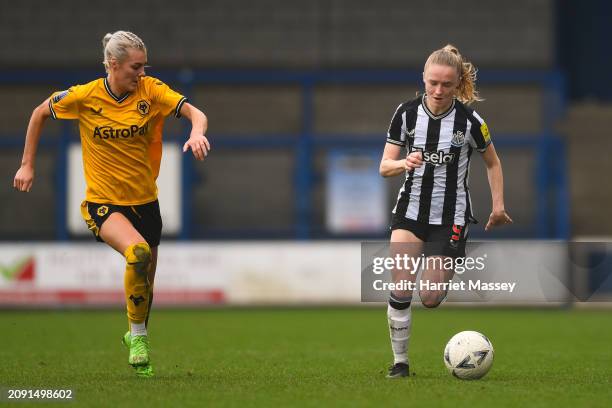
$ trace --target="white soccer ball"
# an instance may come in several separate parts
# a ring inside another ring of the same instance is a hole
[[[458,378],[469,380],[482,378],[490,369],[493,363],[494,353],[493,345],[485,335],[475,331],[463,331],[453,336],[446,345],[444,353],[444,361],[447,368],[452,375]]]

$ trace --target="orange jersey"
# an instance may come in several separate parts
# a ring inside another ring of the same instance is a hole
[[[180,118],[180,110],[186,98],[171,89],[164,83],[153,77],[143,77],[134,92],[118,96],[113,94],[106,79],[101,78],[84,85],[76,85],[65,91],[53,93],[49,101],[49,105],[53,119],[78,119],[82,149],[84,170],[87,187],[85,200],[96,203],[109,203],[119,205],[138,205],[154,201],[157,197],[156,179],[159,172],[161,157],[162,129],[165,117],[172,113]]]

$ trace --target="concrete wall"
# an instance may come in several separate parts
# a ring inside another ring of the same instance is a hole
[[[428,53],[450,42],[456,44],[465,54],[482,66],[525,67],[549,67],[553,64],[554,4],[552,0],[518,0],[514,2],[493,2],[478,0],[424,2],[412,0],[395,1],[341,0],[298,1],[267,0],[254,2],[239,0],[230,2],[216,1],[190,1],[134,0],[129,2],[114,0],[94,3],[72,0],[57,0],[51,3],[25,0],[17,2],[0,1],[0,41],[3,46],[0,63],[5,66],[96,66],[101,60],[101,39],[106,32],[122,29],[134,31],[142,37],[150,50],[149,62],[153,65],[206,67],[211,66],[270,66],[279,67],[398,66],[421,67]]]

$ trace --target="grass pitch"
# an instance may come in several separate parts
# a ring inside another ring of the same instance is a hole
[[[119,342],[127,326],[121,311],[0,312],[0,386],[3,390],[0,407],[7,404],[6,389],[73,389],[74,402],[55,402],[54,406],[144,406],[148,407],[215,406],[286,406],[483,407],[609,407],[612,400],[612,315],[609,311],[517,310],[485,310],[441,308],[437,310],[415,309],[410,354],[412,377],[399,380],[384,379],[391,355],[386,325],[385,309],[261,309],[155,310],[151,320],[150,335],[156,378],[138,380],[127,363],[127,352]],[[482,380],[467,382],[452,377],[443,366],[443,350],[447,340],[460,330],[476,330],[487,334],[496,349],[492,371]]]

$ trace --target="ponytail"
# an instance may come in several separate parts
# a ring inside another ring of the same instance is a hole
[[[455,46],[449,44],[441,49],[434,51],[428,58],[425,64],[425,70],[432,64],[444,65],[453,67],[457,70],[459,77],[459,83],[457,93],[457,99],[463,103],[468,105],[474,102],[483,100],[476,89],[477,70],[475,66],[461,55]]]

